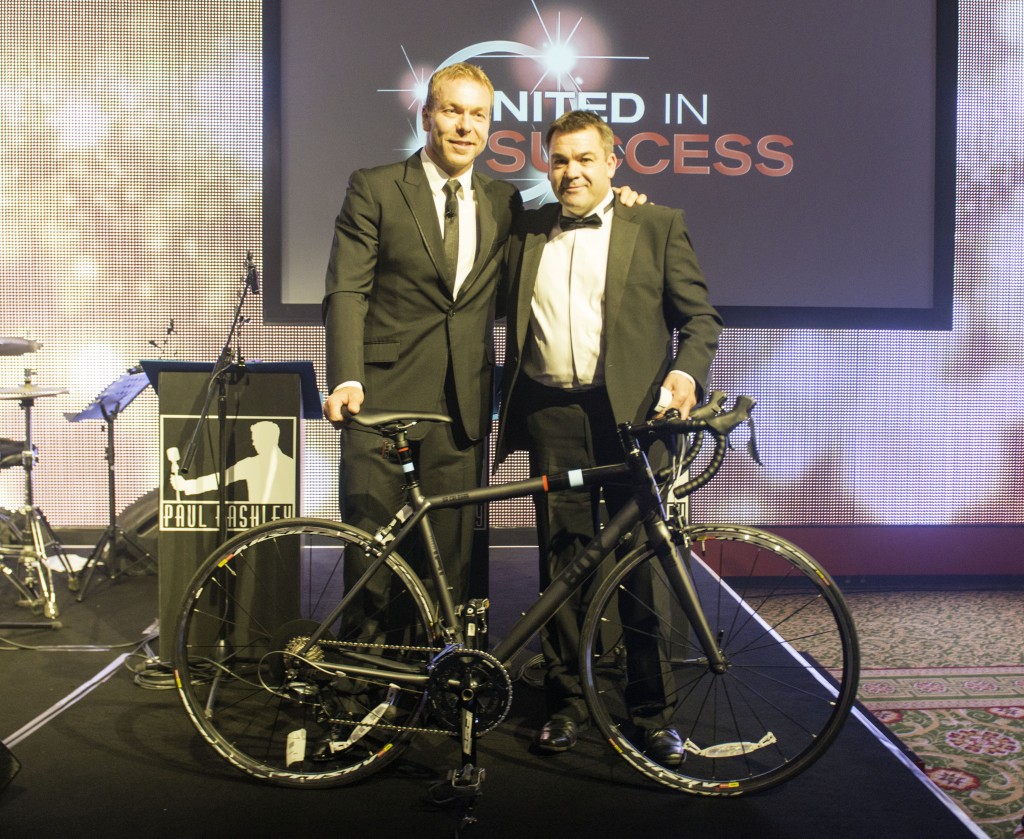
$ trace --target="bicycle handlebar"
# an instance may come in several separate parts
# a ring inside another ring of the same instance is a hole
[[[690,419],[708,419],[720,413],[724,407],[727,397],[723,391],[715,390],[708,395],[707,401],[690,412]]]
[[[756,402],[752,397],[740,396],[736,400],[732,409],[723,412],[720,407],[707,403],[694,410],[688,418],[668,416],[639,423],[624,423],[619,428],[636,437],[653,436],[663,437],[670,435],[690,434],[708,431],[716,437],[725,437],[738,426],[749,419]]]
[[[686,468],[696,457],[704,433],[713,437],[715,447],[708,463],[698,475],[671,491],[676,498],[687,495],[708,482],[717,473],[725,457],[729,433],[741,424],[749,420],[756,401],[748,396],[737,397],[732,408],[725,412],[726,395],[720,391],[712,391],[704,404],[695,408],[687,418],[681,418],[674,411],[663,417],[638,423],[623,423],[618,428],[623,442],[689,435],[697,435],[682,464]],[[364,409],[350,418],[354,424],[366,429],[376,429],[387,435],[400,434],[418,422],[451,423],[451,418],[443,414],[394,410]],[[619,479],[628,474],[626,463],[584,470],[587,474],[583,482],[579,481],[580,470],[535,479],[540,491],[547,492]],[[496,500],[507,496],[503,485],[475,491],[481,494],[492,494]],[[459,496],[453,496],[448,504],[434,506],[455,506]]]
[[[714,441],[714,449],[707,464],[701,472],[682,485],[673,488],[672,495],[677,498],[688,495],[711,480],[723,463],[728,446],[728,435],[741,424],[749,421],[756,401],[748,396],[738,396],[731,410],[723,411],[725,396],[721,391],[714,391],[705,404],[696,409],[686,418],[668,416],[635,424],[625,423],[619,426],[623,439],[664,438],[669,436],[710,434]],[[690,456],[687,465],[694,459]]]

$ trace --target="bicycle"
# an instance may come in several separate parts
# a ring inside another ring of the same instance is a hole
[[[292,788],[335,786],[366,778],[394,760],[416,732],[438,732],[459,738],[462,764],[448,773],[446,793],[472,801],[485,774],[476,760],[476,739],[502,723],[512,703],[511,661],[581,582],[643,527],[644,542],[615,564],[587,610],[581,636],[582,681],[593,720],[614,750],[646,777],[686,793],[730,797],[777,785],[807,768],[829,747],[848,715],[856,692],[859,662],[855,628],[841,593],[828,573],[800,548],[765,531],[739,525],[690,524],[667,512],[658,480],[669,483],[670,508],[712,479],[726,455],[729,432],[748,420],[754,401],[742,397],[726,412],[720,396],[685,419],[668,417],[619,427],[625,462],[491,486],[447,496],[423,497],[405,433],[414,423],[451,421],[441,415],[363,410],[352,420],[393,440],[408,480],[408,503],[373,535],[334,521],[301,518],[268,523],[228,540],[205,559],[183,598],[173,654],[176,683],[188,714],[203,738],[227,761],[254,777]],[[486,649],[487,601],[472,601],[455,610],[426,513],[429,509],[474,504],[613,481],[632,483],[635,497],[548,587],[492,649]],[[686,745],[679,766],[664,766],[644,754],[643,736],[625,700],[640,656],[638,644],[656,652],[674,722]],[[643,451],[648,440],[668,437],[685,439],[674,475],[653,475]],[[396,551],[417,531],[427,550],[430,577],[424,582]],[[342,573],[346,552],[360,549],[372,562],[363,577],[346,588]],[[386,575],[389,595],[372,613],[360,593],[372,574]],[[706,436],[715,442],[709,457],[701,443]]]

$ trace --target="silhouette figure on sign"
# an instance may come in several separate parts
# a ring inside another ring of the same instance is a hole
[[[238,461],[225,470],[225,480],[227,484],[244,480],[247,485],[248,501],[268,504],[295,504],[295,460],[280,449],[280,426],[273,421],[263,420],[254,423],[251,428],[252,442],[257,454]],[[177,492],[189,496],[217,490],[219,485],[219,473],[212,473],[189,480],[178,473],[179,454],[176,448],[167,449],[166,453],[171,465],[170,485]]]

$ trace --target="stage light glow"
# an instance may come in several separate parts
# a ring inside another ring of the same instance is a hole
[[[543,50],[543,57],[541,63],[547,73],[560,79],[566,76],[570,77],[578,59],[575,52],[567,43],[548,43]]]
[[[337,505],[337,485],[329,480],[324,480],[324,476],[330,475],[338,469],[338,459],[327,456],[326,452],[313,449],[305,451],[301,488],[301,506],[307,510],[321,510],[330,509]]]
[[[243,167],[258,170],[262,168],[262,139],[260,133],[252,131],[247,120],[240,118],[260,109],[262,92],[261,83],[262,75],[258,57],[236,55],[226,60],[223,66],[213,66],[197,84],[196,93],[199,120],[209,137],[228,154],[232,155]]]
[[[68,362],[70,401],[82,410],[89,405],[100,392],[124,373],[128,366],[125,361],[110,344],[98,343],[90,343],[77,348],[72,354]]]
[[[168,320],[176,321],[168,356],[210,362],[222,347],[236,300],[239,258],[252,246],[258,257],[262,219],[259,152],[261,145],[260,2],[214,4],[192,0],[96,6],[124,41],[115,52],[103,39],[69,36],[82,28],[78,4],[37,4],[0,0],[8,35],[0,45],[0,117],[5,143],[0,165],[1,334],[33,337],[44,347],[29,357],[0,357],[0,387],[17,386],[30,366],[38,382],[70,388],[71,394],[38,401],[33,422],[43,459],[36,477],[39,503],[56,526],[105,525],[106,483],[98,425],[69,426],[63,413],[80,410],[128,366],[160,355]],[[956,318],[953,333],[727,329],[710,384],[733,394],[749,392],[760,400],[754,419],[766,469],[745,461],[739,435],[722,476],[694,502],[697,518],[779,524],[915,524],[1024,522],[1020,407],[1024,382],[1024,254],[1020,130],[1024,122],[1024,2],[978,2],[961,4],[960,187],[957,226]],[[549,64],[544,48],[561,45],[576,57],[570,73],[597,90],[597,72],[618,60],[590,16],[560,11],[567,25],[560,36],[554,6],[541,3],[516,41],[482,42],[448,57],[499,54],[524,74],[523,88],[554,89],[565,64]],[[118,498],[122,508],[156,485],[162,460],[155,449],[157,397],[149,388],[118,421]],[[304,513],[336,516],[337,435],[325,422],[306,421]],[[264,327],[257,304],[242,337],[245,357],[312,360],[322,372],[323,336],[319,327]],[[429,72],[408,60],[402,101],[414,137]],[[532,514],[527,500],[489,511],[494,526],[529,526]],[[20,504],[23,480],[13,469],[0,474],[0,507]],[[0,402],[0,436],[17,438],[24,418],[15,402]],[[544,173],[532,171],[522,186],[539,197],[548,188]],[[526,467],[518,455],[497,479],[517,477]],[[37,57],[40,42],[53,45],[45,63]],[[67,475],[79,474],[74,493],[67,492]]]
[[[64,145],[72,149],[84,149],[98,145],[107,132],[109,121],[107,114],[93,101],[88,99],[80,99],[68,103],[57,111],[54,118],[54,124]]]
[[[1005,4],[1002,11],[1003,16],[1002,27],[1005,38],[1018,47],[1024,47],[1024,0],[1009,0]]]

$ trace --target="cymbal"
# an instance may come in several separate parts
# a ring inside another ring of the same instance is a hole
[[[0,400],[31,399],[68,393],[67,388],[49,387],[43,387],[29,384],[16,388],[0,388]]]
[[[17,337],[10,337],[0,336],[0,355],[20,355],[37,351],[41,346],[38,342]]]

